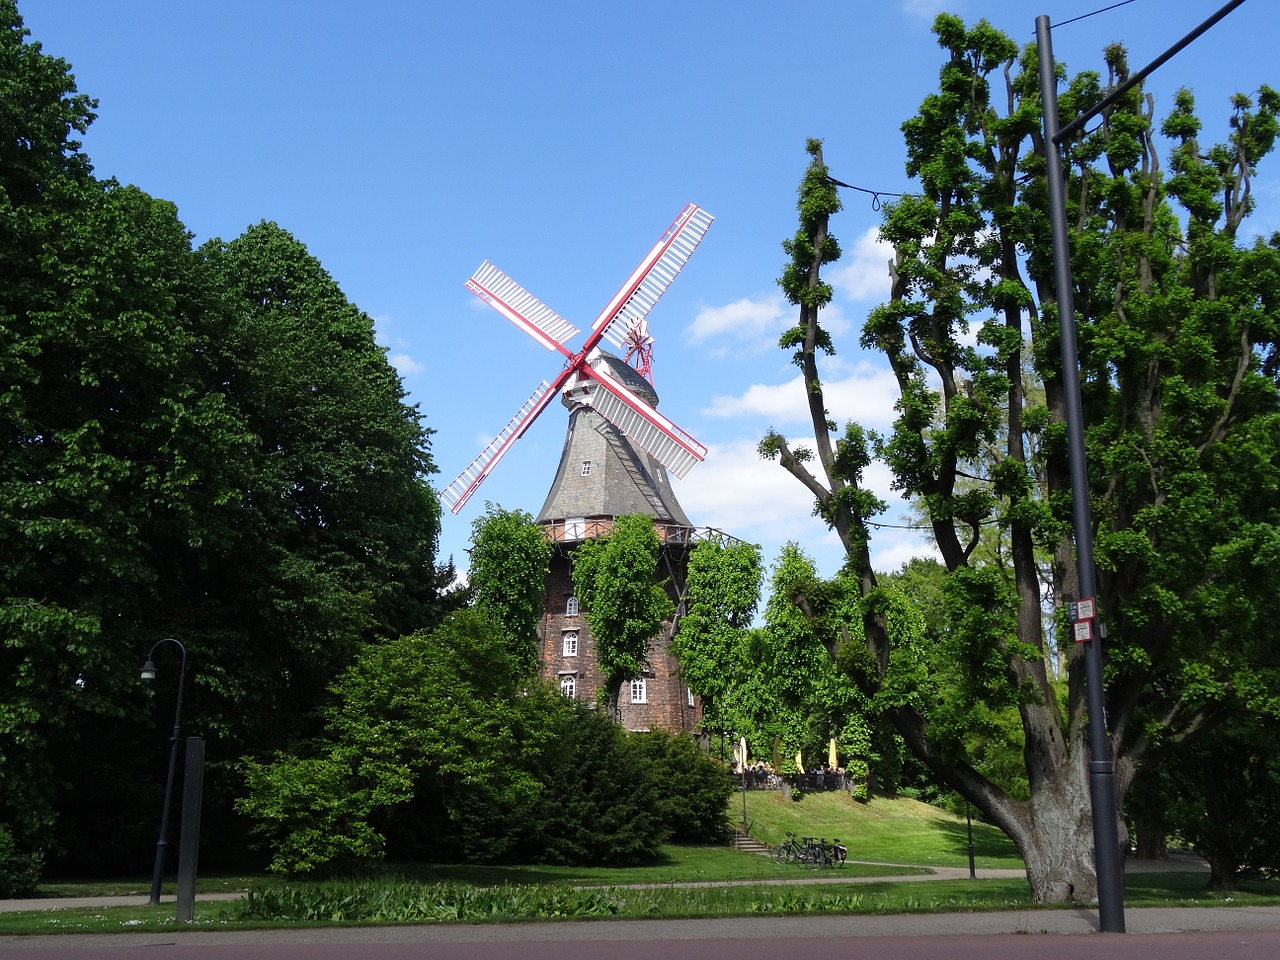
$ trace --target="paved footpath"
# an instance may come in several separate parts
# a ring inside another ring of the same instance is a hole
[[[1126,957],[1159,960],[1201,960],[1206,957],[1275,959],[1280,956],[1280,907],[1216,907],[1130,908],[1125,911],[1126,934],[1091,937],[1011,937],[1007,935],[1098,934],[1096,910],[1056,909],[917,915],[815,917],[763,916],[729,919],[582,921],[479,925],[457,924],[215,931],[206,929],[113,935],[0,936],[0,960],[133,956],[140,947],[163,946],[166,957],[308,960],[347,957],[374,958],[503,958],[570,960],[608,955],[613,960],[665,958],[774,957],[800,950],[844,950],[857,942],[860,959],[918,957],[933,959],[943,949],[950,960],[1001,960],[1005,957],[1060,957],[1071,960],[1101,957],[1123,940]],[[146,904],[146,896],[0,902],[0,910],[37,910]],[[968,869],[943,868],[921,876],[845,878],[850,883],[929,878],[968,878]],[[1129,863],[1129,871],[1204,869],[1202,863]],[[1023,876],[1022,871],[978,870],[978,877]],[[200,900],[234,899],[239,893],[201,895]],[[830,877],[804,878],[780,883],[830,882]],[[951,937],[943,947],[936,937]]]

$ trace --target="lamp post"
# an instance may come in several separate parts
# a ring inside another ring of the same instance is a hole
[[[1080,369],[1077,351],[1077,336],[1061,145],[1147,76],[1245,1],[1232,0],[1146,67],[1134,73],[1099,102],[1059,129],[1057,85],[1049,16],[1036,17],[1036,37],[1046,158],[1046,178],[1057,301],[1073,524],[1080,600],[1093,600],[1097,593]],[[1113,752],[1106,725],[1101,638],[1091,616],[1081,618],[1087,626],[1083,641],[1090,756],[1088,767],[1099,907],[1100,931],[1125,933],[1123,874],[1117,823]]]
[[[179,746],[181,713],[187,660],[185,646],[174,638],[163,638],[153,645],[141,670],[141,679],[150,681],[156,678],[157,672],[153,660],[156,649],[165,643],[175,644],[181,652],[181,664],[178,678],[173,730],[170,743],[170,756],[155,859],[149,905],[160,904],[160,893],[167,849],[167,833],[170,814]]]

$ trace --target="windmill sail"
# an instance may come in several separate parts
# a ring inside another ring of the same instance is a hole
[[[603,337],[621,349],[627,349],[628,331],[641,324],[656,302],[666,291],[687,262],[713,222],[714,217],[695,204],[689,203],[593,323],[592,331],[602,331]]]
[[[458,513],[485,478],[511,446],[523,433],[555,394],[551,386],[543,380],[533,393],[507,425],[488,445],[485,449],[440,495],[453,514]]]
[[[485,449],[440,495],[453,513],[458,513],[503,455],[537,417],[560,387],[578,374],[595,380],[599,389],[589,391],[587,401],[597,412],[681,479],[707,454],[705,448],[617,380],[589,364],[602,337],[620,347],[641,349],[644,377],[648,376],[646,348],[652,343],[645,328],[645,317],[685,265],[715,219],[695,204],[688,204],[597,318],[580,351],[573,353],[564,344],[580,331],[486,260],[466,282],[466,287],[550,350],[561,352],[568,361],[552,385],[543,381],[499,435]]]
[[[681,479],[695,466],[705,458],[707,448],[678,427],[653,407],[646,403],[611,376],[597,367],[584,367],[584,371],[603,388],[591,391],[586,400],[596,411],[635,443],[649,452],[667,469]]]
[[[486,259],[466,283],[466,287],[549,349],[568,354],[563,344],[578,333],[578,329],[527,291]]]

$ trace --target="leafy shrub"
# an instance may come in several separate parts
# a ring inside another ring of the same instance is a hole
[[[724,768],[701,751],[691,735],[654,732],[630,734],[629,744],[650,762],[659,792],[659,809],[672,841],[693,844],[717,844],[727,842],[729,834],[723,813],[734,786],[724,773]]]
[[[572,865],[631,865],[653,859],[669,833],[661,809],[661,796],[652,765],[639,751],[630,747],[622,730],[605,713],[553,694],[549,699],[557,705],[555,734],[543,747],[540,766],[545,793],[541,819],[530,839],[529,860]]]
[[[614,916],[621,912],[622,904],[611,892],[544,886],[509,886],[482,888],[453,883],[416,884],[357,881],[251,887],[245,899],[234,907],[238,920],[379,923],[395,922],[434,923],[548,919]]]
[[[0,823],[0,899],[27,897],[35,894],[43,869],[43,855],[37,851],[23,854],[19,853],[8,826]]]

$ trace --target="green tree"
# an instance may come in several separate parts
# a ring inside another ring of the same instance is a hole
[[[0,3],[0,417],[0,538],[6,555],[0,577],[0,812],[22,843],[54,850],[71,846],[55,829],[58,810],[87,767],[80,753],[89,739],[112,755],[132,754],[140,741],[145,701],[136,676],[141,656],[172,625],[160,596],[168,544],[199,543],[202,513],[229,490],[221,478],[201,478],[194,466],[244,440],[244,431],[206,382],[191,324],[204,304],[189,241],[172,205],[95,178],[75,139],[93,119],[92,100],[78,92],[66,62],[45,55],[28,37],[13,2]],[[101,806],[95,836],[129,834],[140,808],[138,788],[101,784],[101,795],[121,800]],[[111,813],[126,818],[104,831]]]
[[[898,418],[890,435],[872,441],[854,424],[835,435],[812,354],[828,343],[812,301],[821,299],[817,256],[810,257],[806,286],[783,285],[802,317],[782,346],[800,345],[816,446],[795,449],[774,433],[761,446],[804,484],[843,543],[859,582],[867,655],[848,661],[854,677],[932,774],[968,799],[1017,843],[1036,899],[1089,901],[1096,895],[1089,810],[1082,651],[1066,651],[1066,696],[1059,697],[1047,661],[1046,603],[1064,620],[1066,601],[1076,599],[1064,422],[1035,56],[983,22],[971,28],[945,14],[934,25],[946,57],[939,89],[904,126],[909,173],[921,190],[886,207],[882,237],[894,246],[891,300],[870,315],[861,342],[885,355],[899,383]],[[1219,716],[1230,696],[1260,705],[1271,678],[1261,655],[1272,640],[1263,596],[1275,589],[1280,437],[1275,281],[1280,238],[1237,245],[1257,162],[1273,148],[1280,97],[1264,86],[1256,99],[1235,98],[1229,143],[1203,150],[1189,93],[1180,94],[1164,131],[1176,140],[1168,181],[1160,173],[1151,103],[1138,89],[1106,111],[1098,128],[1067,143],[1069,208],[1102,616],[1107,625],[1107,708],[1121,801],[1139,771]],[[1028,800],[977,768],[964,740],[966,714],[931,695],[943,686],[924,660],[904,658],[868,556],[868,521],[879,507],[861,485],[859,473],[873,453],[887,461],[901,490],[923,502],[947,576],[946,595],[958,677],[966,696],[996,716],[1011,708],[1019,715]],[[814,250],[824,249],[833,188],[817,148],[801,189],[801,225]],[[1103,95],[1098,73],[1073,77],[1060,100],[1064,123]],[[984,525],[999,524],[1007,550],[997,563],[975,551]],[[1128,76],[1122,48],[1105,51],[1109,85]],[[1052,556],[1051,592],[1042,592],[1038,549]]]
[[[671,832],[663,797],[672,788],[660,783],[655,766],[644,753],[628,744],[627,735],[611,716],[580,701],[551,694],[556,709],[546,711],[548,737],[536,763],[545,789],[539,816],[530,819],[532,834],[526,847],[528,859],[549,863],[626,866],[652,860]]]
[[[725,774],[725,767],[705,754],[691,734],[652,731],[629,734],[628,745],[638,751],[652,764],[654,782],[661,786],[656,800],[665,831],[673,842],[692,844],[718,844],[727,841],[726,805],[733,792],[733,783]]]
[[[530,685],[521,656],[513,650],[503,629],[478,610],[455,611],[433,631],[368,646],[333,685],[333,702],[324,710],[325,734],[307,749],[295,754],[278,753],[270,762],[245,761],[248,795],[237,802],[273,855],[271,869],[290,874],[325,872],[382,858],[478,862],[630,863],[651,857],[668,832],[653,767],[643,753],[629,747],[620,728],[604,715],[538,684]]]
[[[336,867],[382,856],[388,832],[396,838],[401,856],[428,844],[430,855],[447,859],[466,854],[490,860],[512,845],[511,831],[496,829],[496,824],[529,816],[541,789],[524,764],[508,762],[516,750],[517,685],[524,673],[496,624],[477,611],[458,611],[435,630],[366,647],[333,685],[333,702],[324,709],[325,735],[316,748],[296,755],[278,753],[270,763],[244,762],[249,794],[236,803],[239,810],[253,818],[255,832],[272,846],[272,869],[291,874]]]
[[[487,503],[485,513],[473,521],[469,571],[468,575],[476,606],[504,627],[528,675],[536,674],[538,666],[539,626],[545,601],[546,581],[553,546],[530,515],[521,511],[508,511]]]
[[[685,611],[672,642],[672,651],[680,663],[683,680],[702,700],[703,728],[748,733],[735,709],[740,688],[749,671],[746,665],[752,662],[742,651],[760,601],[763,569],[759,546],[738,542],[727,545],[705,540],[694,547],[688,559],[684,600]]]
[[[601,538],[584,541],[573,554],[572,576],[575,592],[596,645],[598,663],[606,678],[606,697],[610,716],[616,715],[620,687],[626,681],[640,676],[646,663],[651,642],[660,632],[663,620],[671,616],[675,607],[658,579],[658,561],[661,545],[650,518],[642,515],[617,517],[609,534]]]
[[[1271,878],[1280,873],[1280,760],[1273,749],[1280,726],[1274,717],[1242,710],[1198,740],[1183,743],[1160,773],[1166,793],[1162,804],[1169,826],[1210,863],[1209,887],[1229,892],[1237,889],[1242,880]]]
[[[209,785],[218,798],[231,754],[280,742],[298,730],[359,643],[434,623],[441,575],[433,568],[440,509],[427,484],[430,437],[373,337],[370,320],[349,304],[301,245],[270,224],[194,253],[174,205],[96,178],[74,137],[91,123],[93,102],[77,91],[68,66],[31,43],[11,0],[0,3],[0,424],[0,536],[6,560],[0,572],[0,814],[24,848],[38,845],[83,864],[153,831],[173,689],[143,687],[136,671],[147,650],[162,636],[181,638],[191,656],[185,726],[216,743]],[[102,764],[101,757],[133,757],[148,739],[156,746],[144,777],[129,763]],[[98,797],[92,811],[76,798]]]

